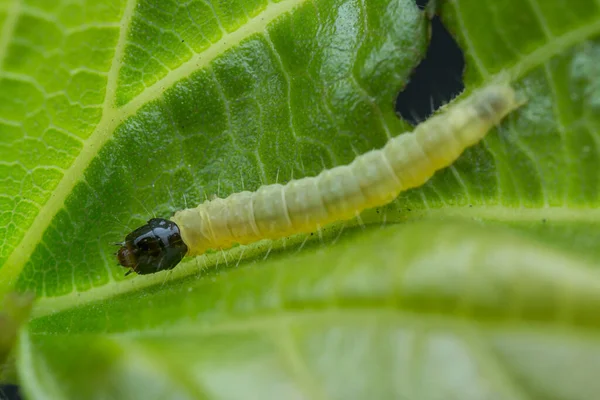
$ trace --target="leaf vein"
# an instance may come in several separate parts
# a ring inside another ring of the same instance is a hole
[[[8,50],[9,45],[19,18],[21,10],[22,0],[13,0],[12,4],[7,8],[9,9],[7,17],[0,32],[0,70],[2,70],[4,66],[4,61],[6,57]]]

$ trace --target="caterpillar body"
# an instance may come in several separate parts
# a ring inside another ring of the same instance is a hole
[[[298,233],[313,232],[332,222],[350,219],[366,209],[384,205],[394,200],[402,191],[422,185],[437,171],[450,165],[469,147],[481,140],[490,129],[523,103],[509,83],[495,83],[474,92],[471,96],[446,108],[443,112],[418,125],[413,131],[391,138],[383,148],[359,155],[349,164],[325,170],[316,176],[293,180],[284,185],[278,184],[264,185],[254,192],[245,191],[233,194],[226,198],[206,201],[197,207],[176,211],[171,220],[153,219],[127,236],[118,254],[120,264],[140,274],[145,274],[173,268],[185,256],[199,255],[210,249],[226,249],[237,243],[246,244],[264,239],[276,239]]]

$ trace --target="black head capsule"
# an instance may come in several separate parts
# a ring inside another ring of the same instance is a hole
[[[124,267],[132,269],[126,275],[133,271],[141,275],[155,273],[160,271],[173,269],[187,253],[188,249],[186,245],[182,240],[179,228],[174,222],[164,219],[158,218],[154,218],[149,220],[147,224],[140,227],[128,234],[117,253],[118,263]]]

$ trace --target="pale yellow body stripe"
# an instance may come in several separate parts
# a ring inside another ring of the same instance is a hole
[[[359,156],[350,164],[323,171],[318,176],[294,180],[282,186],[277,184],[264,186],[257,191],[236,193],[224,199],[206,201],[195,208],[182,210],[175,213],[172,219],[179,227],[184,241],[188,247],[188,255],[199,255],[210,249],[222,249],[230,247],[234,243],[245,244],[264,239],[274,239],[298,233],[312,232],[329,223],[352,218],[366,209],[384,205],[392,201],[402,191],[422,185],[437,171],[450,165],[460,156],[465,149],[481,140],[491,128],[498,124],[504,117],[521,105],[513,88],[507,83],[495,83],[477,91],[465,99],[448,107],[441,113],[418,125],[413,132],[403,133],[391,139],[382,149],[370,151]],[[239,219],[240,207],[244,217]],[[293,203],[288,199],[299,199]],[[272,227],[266,232],[264,227]]]

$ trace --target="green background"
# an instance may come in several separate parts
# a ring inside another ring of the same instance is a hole
[[[161,0],[91,1],[0,0],[0,293],[32,291],[37,297],[30,322],[22,330],[3,380],[18,380],[30,398],[173,397],[240,398],[250,393],[258,398],[333,398],[588,399],[600,392],[596,371],[600,368],[600,277],[598,273],[600,110],[600,4],[597,0],[439,1],[440,14],[466,54],[465,95],[499,74],[510,72],[516,89],[529,101],[478,144],[422,187],[405,193],[387,207],[364,213],[362,226],[355,221],[327,229],[322,240],[316,235],[250,245],[187,259],[171,273],[126,277],[114,257],[115,243],[152,216],[168,217],[172,211],[210,198],[310,175],[349,161],[411,127],[394,114],[394,102],[429,45],[429,21],[411,0],[165,1]]]

